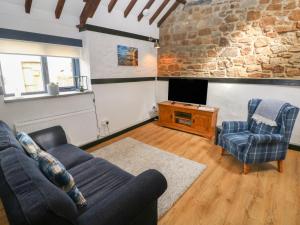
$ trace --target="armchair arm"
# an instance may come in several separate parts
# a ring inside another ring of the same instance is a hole
[[[250,143],[264,144],[277,143],[284,142],[284,136],[280,134],[251,134],[248,139]]]
[[[282,160],[285,158],[287,150],[287,146],[288,146],[285,140],[283,135],[279,134],[251,134],[248,138],[248,145],[246,148],[246,150],[242,156],[241,160],[245,163],[247,164],[260,163],[264,162]]]
[[[81,215],[78,219],[79,225],[87,224],[92,225],[112,225],[129,224],[146,208],[155,201],[163,194],[167,187],[167,182],[162,174],[155,170],[149,170],[144,172],[138,176],[134,178],[128,183],[119,189],[115,191],[112,195],[106,198],[98,204],[93,206],[88,210]]]
[[[240,132],[245,131],[248,129],[248,123],[244,121],[224,121],[222,124],[222,132],[223,134],[228,133],[236,133]]]

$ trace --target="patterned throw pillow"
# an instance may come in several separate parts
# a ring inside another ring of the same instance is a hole
[[[50,181],[66,192],[69,196],[75,203],[78,207],[83,207],[87,205],[87,201],[86,200],[75,184],[74,179],[72,176],[58,160],[47,152],[41,152],[38,154],[38,158],[39,166],[41,170]]]
[[[87,201],[86,200],[75,184],[74,179],[72,176],[58,160],[50,154],[40,149],[38,145],[32,140],[30,136],[23,132],[17,133],[17,138],[30,157],[37,161],[40,169],[47,178],[58,187],[68,194],[68,195],[75,203],[79,207],[83,207],[87,205]]]
[[[32,139],[29,135],[23,132],[19,132],[16,137],[19,142],[31,158],[38,160],[38,154],[42,151],[39,147]]]

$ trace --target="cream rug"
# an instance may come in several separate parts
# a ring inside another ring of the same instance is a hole
[[[175,203],[180,197],[184,193],[206,168],[205,165],[186,159],[151,146],[143,143],[131,138],[126,138],[98,150],[93,153],[94,156],[103,158],[118,166],[128,172],[136,176],[149,169],[155,169],[161,172],[166,178],[168,183],[168,187],[165,193],[160,198],[158,202],[158,213],[159,217],[165,214]]]

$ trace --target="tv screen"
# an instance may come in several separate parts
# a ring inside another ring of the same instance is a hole
[[[208,80],[192,79],[170,79],[169,82],[169,86],[168,99],[171,101],[175,101],[187,103],[192,103],[197,104],[206,105],[207,97]]]

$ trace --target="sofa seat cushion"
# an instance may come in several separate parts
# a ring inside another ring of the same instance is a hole
[[[72,200],[60,189],[50,182],[42,173],[38,167],[37,162],[32,159],[17,149],[11,148],[0,152],[0,196],[3,202],[5,208],[8,213],[8,217],[11,224],[34,225],[54,225],[71,225],[76,223],[78,212],[76,207]]]
[[[1,151],[7,148],[13,147],[19,149],[23,151],[23,149],[22,147],[15,137],[14,133],[12,131],[8,126],[7,124],[6,124],[2,121],[0,121],[0,151]]]
[[[58,147],[52,148],[47,151],[49,153],[59,160],[65,167],[68,171],[71,168],[94,158],[91,154],[88,153],[73,145],[69,144],[65,144]]]
[[[224,134],[223,137],[224,148],[232,154],[239,158],[243,156],[243,154],[242,154],[246,147],[248,143],[248,139],[251,133],[252,132],[246,131],[238,133],[232,133]]]
[[[109,197],[111,193],[118,189],[129,182],[134,176],[124,171],[118,167],[103,159],[99,158],[94,158],[71,169],[69,171],[73,176],[78,187],[88,201],[88,206],[84,209],[88,209],[101,201],[105,198]]]

